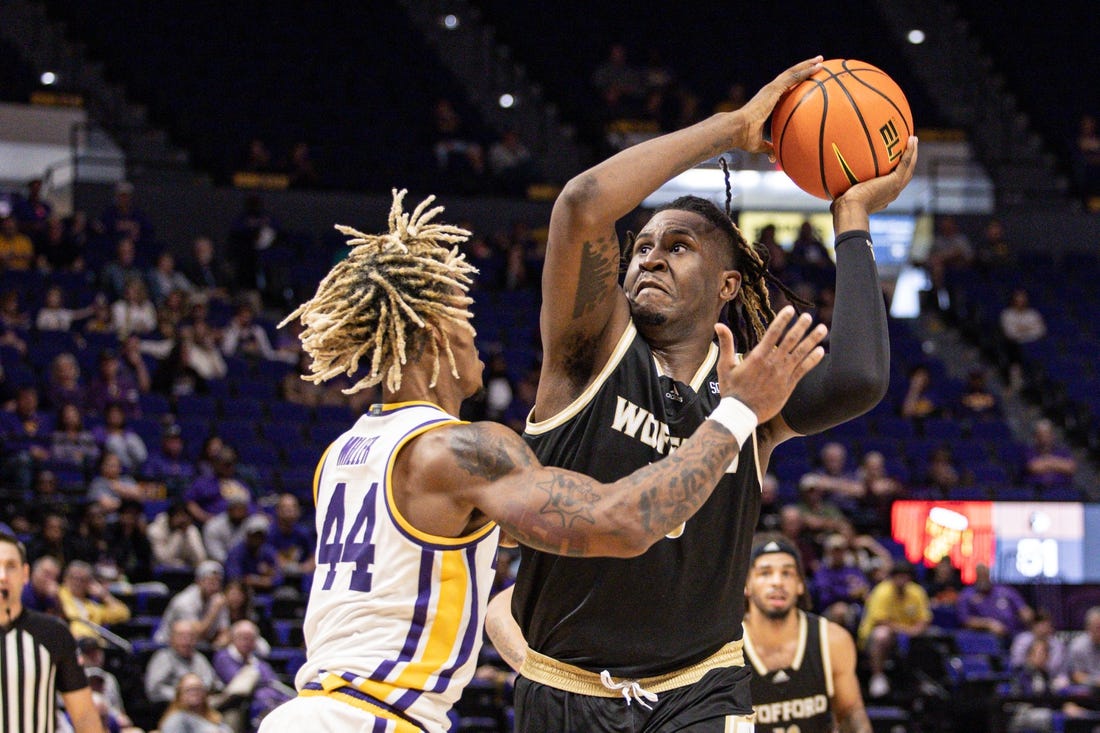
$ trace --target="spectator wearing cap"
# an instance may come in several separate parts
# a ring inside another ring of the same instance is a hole
[[[166,510],[158,514],[148,528],[147,532],[156,564],[176,568],[195,568],[208,557],[201,533],[181,498],[172,502]]]
[[[199,564],[195,574],[195,580],[172,598],[165,609],[161,622],[153,636],[154,641],[162,643],[168,642],[172,628],[178,621],[189,621],[194,623],[193,630],[197,641],[216,645],[225,640],[230,624],[225,595],[223,591],[224,573],[221,563],[208,560]]]
[[[184,455],[185,446],[181,428],[178,424],[172,423],[164,428],[159,445],[151,451],[142,473],[150,479],[161,482],[165,485],[168,496],[181,496],[194,480],[196,472],[195,464]]]
[[[243,484],[233,479],[224,479],[222,483],[225,491],[225,510],[211,517],[203,526],[202,531],[204,545],[210,558],[224,563],[231,547],[245,538],[245,522],[250,516],[252,509],[251,494]]]
[[[102,701],[101,711],[105,714],[107,730],[115,730],[132,727],[132,722],[126,711],[121,689],[116,676],[105,669],[105,655],[103,641],[92,637],[84,637],[77,640],[77,646],[80,660],[92,690],[94,700]]]
[[[226,577],[231,580],[240,580],[255,592],[270,592],[282,584],[282,576],[276,551],[269,541],[270,521],[265,514],[257,512],[249,516],[243,524],[244,539],[239,541],[230,548],[226,561]]]
[[[858,631],[858,642],[868,656],[871,675],[868,686],[869,697],[880,698],[889,694],[891,686],[886,674],[886,661],[897,651],[899,635],[918,636],[927,631],[932,619],[931,606],[926,592],[914,579],[913,566],[903,559],[894,563],[889,577],[876,585],[869,594]]]
[[[208,476],[201,470],[184,495],[189,510],[200,525],[204,525],[216,515],[225,511],[230,497],[239,493],[239,488],[247,488],[242,484],[237,472],[237,453],[233,447],[223,443],[210,458],[211,472]]]

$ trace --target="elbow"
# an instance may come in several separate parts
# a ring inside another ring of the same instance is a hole
[[[557,218],[563,218],[581,223],[596,220],[600,215],[598,203],[599,199],[599,184],[592,172],[585,172],[569,180],[565,185],[555,201],[553,215]]]

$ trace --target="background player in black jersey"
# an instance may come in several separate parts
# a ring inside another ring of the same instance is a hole
[[[869,237],[869,216],[894,200],[912,177],[918,142],[913,138],[894,172],[853,186],[831,204],[836,239],[837,277],[829,356],[801,381],[779,415],[761,424],[699,513],[640,557],[625,560],[553,557],[524,547],[511,608],[530,647],[516,689],[517,728],[523,731],[632,729],[638,731],[724,731],[750,725],[748,678],[741,651],[741,612],[751,542],[759,511],[760,481],[774,446],[792,437],[819,432],[867,411],[881,400],[889,381],[889,349],[885,310]],[[626,246],[627,271],[620,284],[620,245],[615,225],[671,178],[728,150],[770,151],[764,127],[780,95],[819,69],[821,56],[793,66],[764,87],[743,107],[625,149],[569,181],[556,201],[551,216],[542,285],[540,324],[544,357],[536,401],[524,434],[541,461],[609,480],[669,454],[715,404],[713,325],[726,316],[743,352],[753,347],[773,315],[769,300],[766,262],[758,248],[748,243],[731,220],[729,183],[725,211],[705,200],[689,196],[662,207]]]
[[[22,589],[29,579],[30,570],[22,544],[11,534],[0,532],[0,730],[36,733],[53,733],[57,728],[57,694],[61,695],[66,710],[76,733],[104,733],[84,671],[78,660],[76,643],[65,623],[55,617],[24,608],[21,601]]]
[[[837,624],[801,609],[800,604],[806,597],[805,581],[797,549],[782,539],[765,539],[754,548],[745,592],[748,605],[743,623],[746,655],[754,669],[751,687],[757,727],[762,733],[797,730],[801,733],[871,733],[872,727],[865,710],[856,673],[856,649],[851,634]]]

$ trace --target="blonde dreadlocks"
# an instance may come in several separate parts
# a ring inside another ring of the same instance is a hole
[[[410,213],[403,212],[402,203],[407,191],[393,189],[393,201],[388,218],[389,232],[370,236],[347,226],[335,225],[350,240],[346,243],[353,248],[347,258],[334,266],[321,282],[314,296],[285,318],[279,328],[299,317],[304,328],[300,338],[304,349],[312,358],[310,373],[301,378],[317,385],[341,374],[355,375],[362,360],[369,365],[369,372],[343,393],[351,394],[384,381],[388,390],[395,391],[401,387],[403,365],[407,363],[408,339],[429,335],[440,336],[453,376],[459,377],[449,338],[441,326],[448,321],[474,334],[468,307],[473,301],[467,294],[475,269],[458,250],[457,244],[467,240],[471,232],[457,226],[429,223],[444,207],[427,208],[436,198],[430,195]],[[435,387],[440,370],[440,352],[438,340],[429,338],[434,363],[430,386]]]

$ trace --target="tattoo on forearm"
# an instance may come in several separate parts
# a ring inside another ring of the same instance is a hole
[[[613,237],[584,242],[582,247],[580,271],[572,317],[578,319],[590,314],[602,299],[607,289],[617,281],[619,256],[618,246]]]
[[[570,474],[555,472],[549,480],[536,484],[537,488],[547,494],[547,501],[540,510],[540,514],[560,518],[561,526],[568,528],[573,526],[574,522],[579,520],[595,524],[595,519],[592,512],[593,507],[600,499],[600,495],[584,482],[572,478]]]

